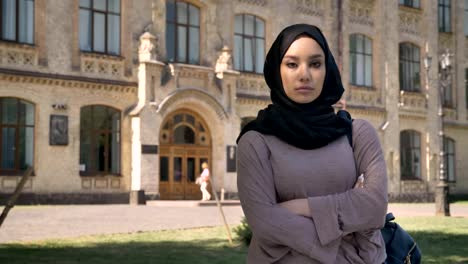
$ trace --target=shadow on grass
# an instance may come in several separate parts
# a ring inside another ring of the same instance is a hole
[[[453,264],[468,263],[468,235],[462,235],[439,232],[417,231],[411,231],[410,233],[420,247],[423,256],[422,263],[436,263],[438,264],[447,263]]]
[[[208,239],[195,242],[184,242],[164,241],[154,242],[134,241],[121,243],[117,242],[113,243],[101,242],[92,244],[88,243],[82,246],[80,245],[69,246],[54,242],[50,243],[46,242],[41,244],[10,244],[0,245],[0,263],[10,264],[29,263],[57,263],[64,264],[87,263],[99,264],[110,263],[118,263],[145,264],[149,263],[172,264],[184,264],[191,263],[195,264],[210,263],[216,264],[245,263],[246,248],[238,244],[234,246],[229,246],[225,240],[215,239]]]

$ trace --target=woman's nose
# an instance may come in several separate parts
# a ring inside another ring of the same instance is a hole
[[[311,77],[309,70],[307,66],[302,66],[300,69],[299,73],[300,75],[300,81],[305,82],[310,81]]]

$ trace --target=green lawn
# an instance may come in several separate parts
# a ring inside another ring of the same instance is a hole
[[[0,263],[16,264],[21,263],[32,263],[36,264],[51,263],[69,264],[84,263],[102,264],[107,263],[139,263],[182,264],[215,263],[224,264],[245,263],[246,248],[237,241],[232,247],[227,242],[224,227],[208,228],[126,234],[82,237],[78,239],[58,240],[52,240],[30,243],[0,244]],[[422,217],[399,217],[396,221],[411,233],[422,249],[424,258],[422,263],[435,263],[439,264],[448,263],[468,263],[468,218]]]

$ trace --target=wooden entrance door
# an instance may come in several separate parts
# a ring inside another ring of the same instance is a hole
[[[160,198],[166,200],[196,200],[201,199],[202,195],[200,190],[200,186],[195,183],[196,178],[201,174],[201,164],[206,161],[211,166],[211,148],[209,132],[204,122],[199,116],[192,112],[187,110],[182,110],[173,113],[166,118],[161,129],[160,142],[160,159],[159,186]]]

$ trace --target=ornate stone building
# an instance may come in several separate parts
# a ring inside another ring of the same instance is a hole
[[[437,110],[439,79],[437,62],[444,49],[453,53],[452,82],[444,92],[445,157],[451,193],[468,194],[468,143],[468,99],[466,79],[468,74],[468,1],[442,0],[195,0],[2,0],[0,19],[0,196],[6,198],[12,193],[25,169],[33,165],[34,174],[25,186],[23,199],[38,202],[129,202],[129,193],[153,199],[200,199],[201,194],[195,182],[204,161],[208,161],[216,191],[224,190],[228,198],[236,196],[236,138],[243,124],[256,116],[258,110],[269,104],[269,91],[261,73],[266,52],[280,30],[293,23],[311,23],[323,29],[341,69],[346,92],[338,107],[346,107],[354,117],[368,119],[378,131],[388,165],[389,191],[392,199],[432,199],[438,176],[439,131]],[[433,58],[430,70],[425,70],[423,60],[427,54]]]

